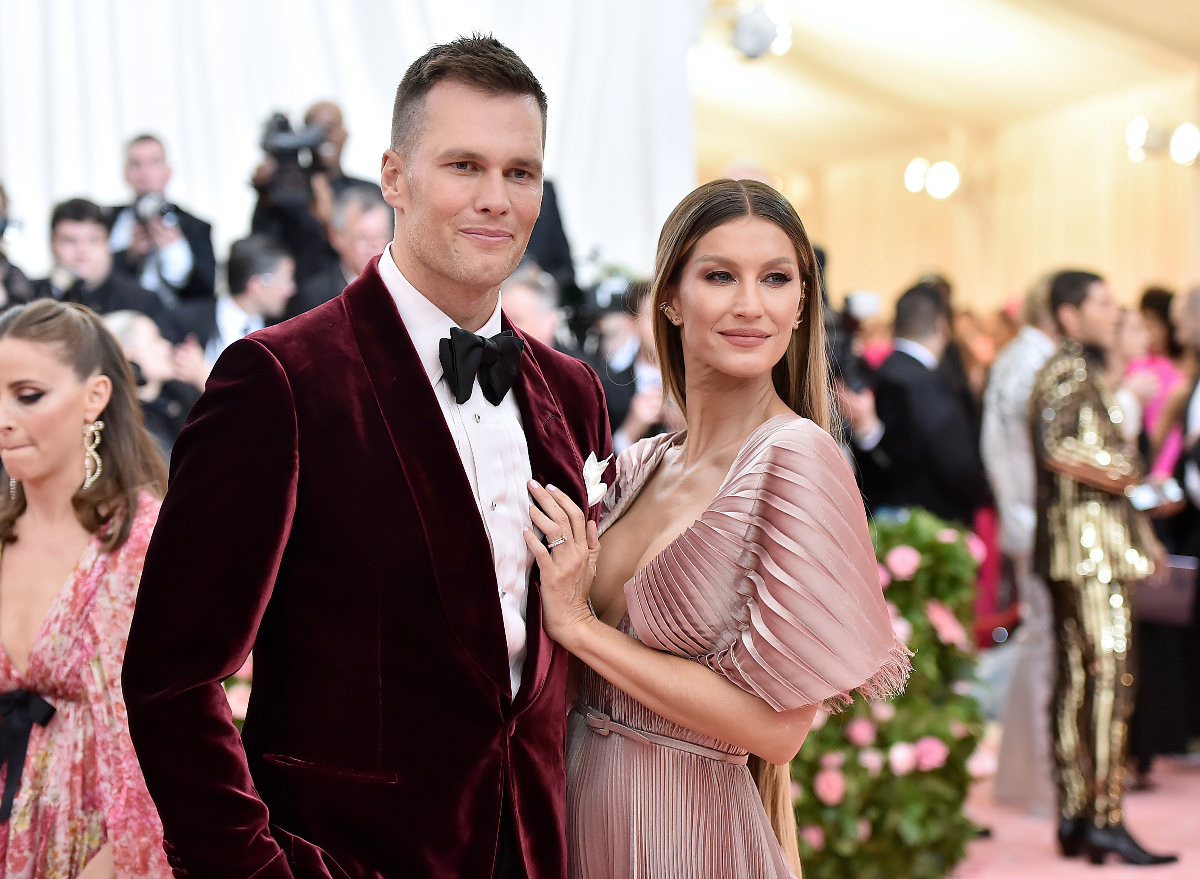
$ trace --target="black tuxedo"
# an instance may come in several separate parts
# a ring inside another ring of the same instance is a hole
[[[947,519],[970,525],[975,511],[991,502],[991,493],[975,437],[971,416],[961,397],[939,376],[909,354],[895,350],[875,374],[876,409],[884,427],[884,437],[871,452],[856,451],[868,506],[872,508],[918,506]]]
[[[296,293],[289,301],[283,320],[300,315],[340,295],[348,283],[343,273],[340,261],[323,269],[300,284]]]
[[[212,230],[211,225],[176,206],[174,214],[178,221],[179,227],[192,252],[193,268],[186,285],[175,292],[181,300],[212,298],[215,288],[216,260],[211,236]],[[125,250],[114,255],[114,269],[136,281],[140,281],[141,261]],[[113,221],[132,206],[125,205],[112,208]]]
[[[54,286],[48,278],[34,282],[32,298],[50,298],[82,304],[101,315],[122,310],[131,310],[143,313],[156,321],[165,335],[169,335],[166,309],[161,300],[156,294],[143,288],[130,278],[114,271],[100,284],[89,290],[78,280],[65,291]]]
[[[168,314],[169,332],[163,333],[174,343],[182,342],[189,336],[194,336],[201,347],[205,347],[218,334],[217,311],[217,300],[211,297],[205,300],[196,300],[183,303]]]

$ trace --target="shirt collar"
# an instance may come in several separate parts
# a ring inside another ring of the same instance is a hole
[[[915,359],[931,371],[936,371],[938,364],[938,358],[926,348],[913,340],[898,337],[894,341],[894,349],[907,354]]]
[[[219,335],[225,344],[229,344],[242,338],[250,332],[254,332],[261,329],[265,326],[265,322],[261,316],[250,315],[241,308],[231,296],[223,295],[218,297],[216,307],[216,321]]]
[[[379,273],[395,304],[431,384],[435,384],[441,379],[443,372],[440,356],[440,341],[449,336],[450,328],[457,326],[453,321],[410,283],[399,270],[391,254],[390,243],[381,256],[378,266]],[[478,334],[485,337],[495,335],[501,331],[501,304],[499,294],[495,310]]]

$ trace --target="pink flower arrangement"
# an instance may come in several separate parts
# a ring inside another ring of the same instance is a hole
[[[233,717],[238,720],[244,720],[246,716],[251,692],[251,687],[247,684],[238,682],[227,688],[226,694]]]
[[[870,709],[872,716],[877,723],[886,723],[894,718],[896,710],[893,704],[886,701],[879,700],[871,703]]]
[[[890,586],[892,579],[891,575],[887,568],[882,563],[877,563],[879,574],[881,590],[885,590]]]
[[[803,797],[803,789],[801,785],[793,779],[790,784],[793,803],[797,802]]]
[[[821,851],[825,845],[825,835],[823,829],[816,825],[806,825],[800,829],[800,838],[814,851]]]
[[[251,653],[247,658],[245,662],[234,675],[235,677],[246,680],[252,680],[253,672],[253,657]]]
[[[836,806],[842,801],[846,792],[846,779],[841,769],[823,769],[816,774],[813,780],[813,791],[817,798],[827,806]]]
[[[890,748],[888,754],[888,761],[891,771],[898,776],[903,776],[912,772],[917,766],[917,753],[914,745],[907,742],[896,742]]]
[[[951,734],[956,740],[960,740],[966,737],[969,733],[969,729],[963,722],[956,718],[950,720],[949,727]]]
[[[929,771],[941,768],[945,763],[949,753],[949,747],[942,739],[932,736],[924,736],[917,741],[915,745],[917,768],[921,771]]]
[[[937,532],[936,538],[939,543],[946,544],[954,544],[959,538],[959,533],[956,529],[947,527],[942,529]]]
[[[913,632],[912,624],[899,610],[897,606],[891,602],[886,603],[894,633],[900,641],[907,643],[911,637]]]
[[[877,733],[876,725],[870,719],[863,717],[856,717],[846,725],[845,733],[848,740],[857,747],[862,748],[874,744]]]
[[[921,560],[920,552],[911,546],[902,544],[894,547],[888,552],[885,558],[886,565],[895,578],[901,580],[910,580],[920,568]]]
[[[858,756],[858,763],[867,770],[871,777],[877,777],[885,764],[886,760],[882,752],[875,748],[866,748],[861,751]]]
[[[824,768],[840,769],[844,765],[845,759],[845,754],[840,751],[830,751],[821,756],[820,761],[820,765]]]
[[[871,838],[872,832],[872,826],[870,821],[865,818],[860,818],[857,822],[858,840],[860,844],[864,844]]]
[[[967,759],[965,767],[972,778],[979,779],[985,778],[995,775],[997,768],[997,755],[981,746]]]
[[[978,564],[982,564],[987,556],[987,547],[984,541],[976,534],[972,532],[966,535],[966,541],[968,550]]]
[[[926,616],[942,643],[954,645],[963,650],[968,648],[969,642],[967,634],[954,612],[948,606],[935,599],[927,602],[925,610]]]

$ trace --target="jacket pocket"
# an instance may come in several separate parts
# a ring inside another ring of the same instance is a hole
[[[266,753],[262,755],[262,760],[279,767],[300,770],[337,778],[382,784],[400,784],[400,775],[395,772],[362,771],[327,764],[315,763],[286,755]]]

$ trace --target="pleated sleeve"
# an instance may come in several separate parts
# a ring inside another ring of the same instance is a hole
[[[781,712],[816,703],[834,711],[850,703],[854,690],[874,699],[900,693],[911,669],[909,650],[895,637],[884,600],[864,508],[850,466],[829,434],[805,418],[772,419],[747,440],[713,503],[698,521],[625,585],[631,623],[639,639],[650,646],[694,658]]]

